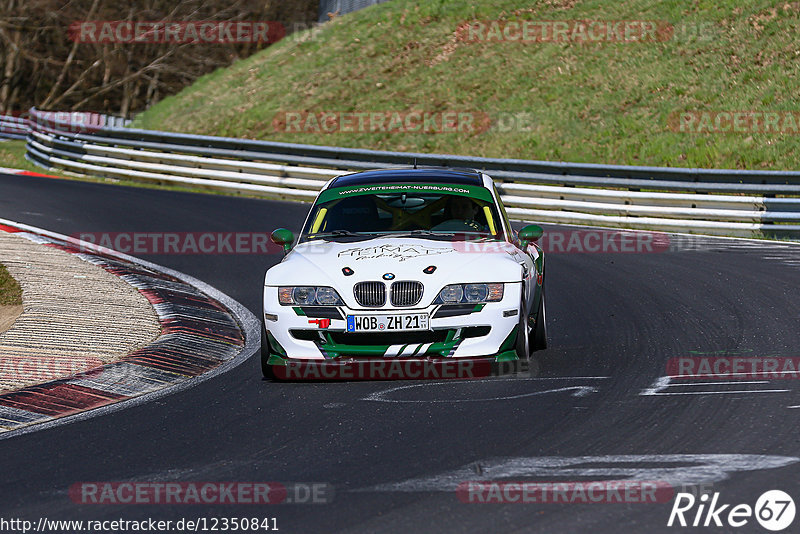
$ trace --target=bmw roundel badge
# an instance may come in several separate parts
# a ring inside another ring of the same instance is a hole
[[[396,276],[392,273],[386,273],[383,275],[383,279],[386,280],[393,280],[395,277]]]

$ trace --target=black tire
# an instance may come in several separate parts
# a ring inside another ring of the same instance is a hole
[[[547,333],[546,324],[545,301],[544,289],[542,292],[533,333],[532,348],[533,351],[543,350],[547,348]]]
[[[273,369],[273,366],[268,363],[270,356],[270,347],[266,332],[265,326],[262,323],[261,334],[261,363],[263,378],[270,380],[277,380]]]
[[[531,353],[530,340],[530,332],[528,324],[527,315],[525,312],[524,301],[520,305],[518,327],[515,349],[517,356],[520,360],[525,360],[529,358]]]

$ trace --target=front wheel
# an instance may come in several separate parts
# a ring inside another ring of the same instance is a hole
[[[524,300],[520,305],[518,327],[515,349],[517,357],[521,360],[528,359],[531,353],[530,346],[530,332],[527,319],[527,314],[525,313]]]
[[[536,317],[536,321],[534,329],[532,346],[534,351],[546,349],[547,345],[546,317],[545,312],[545,296],[542,288],[542,292],[539,305],[539,309]]]
[[[270,380],[275,380],[276,378],[272,365],[268,363],[270,356],[270,347],[266,332],[265,325],[262,324],[261,333],[261,363],[263,378]]]

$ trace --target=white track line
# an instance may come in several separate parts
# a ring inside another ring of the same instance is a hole
[[[416,400],[386,399],[385,395],[401,390],[447,384],[454,385],[461,385],[481,383],[494,383],[500,381],[512,381],[516,382],[529,381],[564,380],[605,379],[609,377],[554,377],[542,378],[537,377],[533,378],[490,378],[455,382],[451,381],[431,382],[399,386],[372,393],[358,400],[364,401],[394,403],[449,403],[472,402],[487,402],[505,400],[510,400],[558,392],[573,391],[572,396],[579,397],[588,395],[597,391],[596,387],[583,385],[571,386],[532,392],[516,395],[471,399],[446,399]]]

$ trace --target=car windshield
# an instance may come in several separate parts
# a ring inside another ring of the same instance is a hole
[[[502,225],[493,202],[473,196],[443,192],[398,191],[389,193],[359,194],[326,200],[325,196],[314,206],[301,236],[302,240],[321,238],[334,239],[352,236],[395,234],[408,234],[445,239],[473,239],[483,237],[502,237]]]

